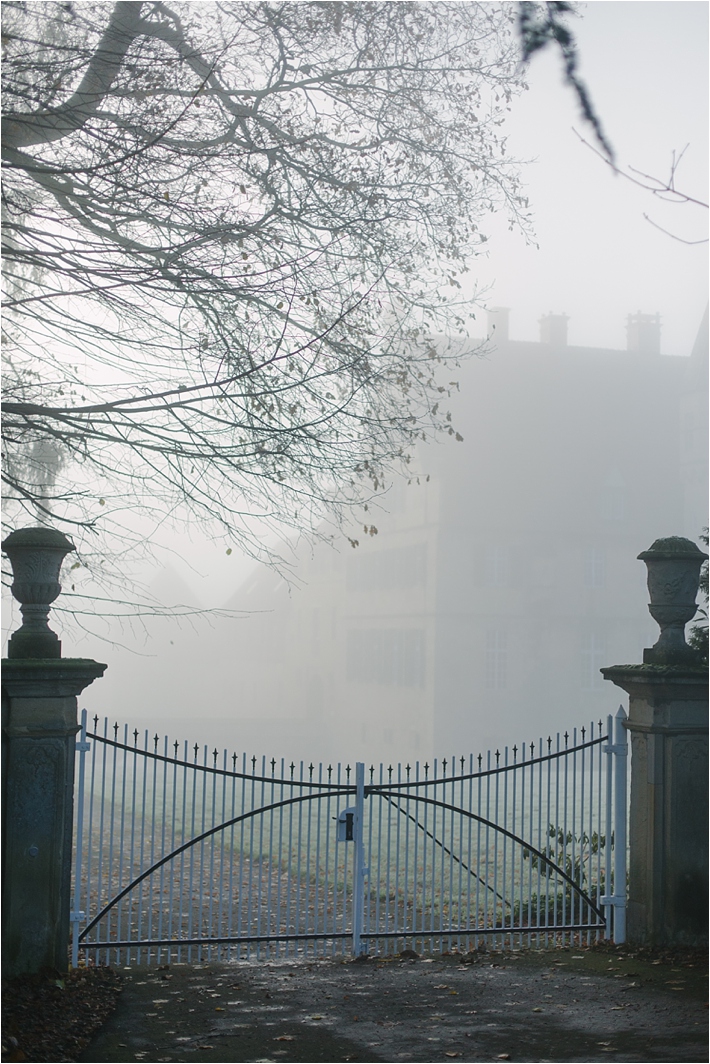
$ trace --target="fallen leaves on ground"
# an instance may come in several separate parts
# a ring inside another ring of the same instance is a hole
[[[114,1009],[121,986],[120,975],[108,967],[94,966],[73,970],[66,976],[50,969],[35,975],[25,975],[3,982],[2,1017],[2,1057],[8,1064],[18,1062],[74,1061]]]

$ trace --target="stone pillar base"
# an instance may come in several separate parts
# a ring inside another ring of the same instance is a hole
[[[3,661],[2,692],[3,819],[3,851],[2,951],[5,976],[36,972],[44,968],[66,970],[68,962],[75,740],[77,729],[77,695],[105,671],[106,666],[90,659],[16,659]]]

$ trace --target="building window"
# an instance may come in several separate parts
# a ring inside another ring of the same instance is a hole
[[[427,556],[425,543],[419,543],[397,548],[391,548],[363,554],[352,557],[348,560],[347,579],[348,591],[362,592],[399,590],[423,586],[426,582],[426,566]]]
[[[600,548],[592,547],[587,549],[585,554],[584,575],[584,582],[586,587],[591,588],[598,588],[604,586],[605,580],[605,551]]]
[[[503,627],[489,628],[486,632],[485,669],[485,680],[487,689],[505,689],[507,681],[507,632]]]
[[[604,685],[604,680],[599,670],[607,664],[606,638],[604,634],[598,632],[586,633],[582,638],[581,659],[581,687],[585,690],[594,690],[601,689]]]
[[[424,629],[365,629],[348,632],[347,651],[347,677],[349,681],[399,687],[424,687],[425,655]]]

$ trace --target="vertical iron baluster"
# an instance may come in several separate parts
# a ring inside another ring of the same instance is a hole
[[[528,931],[526,939],[528,948],[532,945],[532,939],[531,928],[533,919],[532,902],[532,854],[524,873],[521,867],[521,898],[524,897]],[[521,838],[525,838],[527,786],[526,775],[527,766],[526,755],[526,744],[522,743],[521,778],[520,792],[521,798],[520,807],[519,834]]]
[[[522,889],[515,875],[522,876],[523,860],[522,848],[513,844],[511,848],[511,889],[510,896],[511,918],[511,925],[517,924],[522,927],[523,911]],[[516,817],[518,782],[517,753],[517,744],[513,749],[511,800],[511,810],[508,827],[513,834],[517,834],[516,829]],[[511,935],[511,948],[517,940],[522,946],[522,935],[516,936]],[[518,895],[517,910],[516,906],[516,890]],[[518,869],[516,874],[516,857]],[[518,915],[516,920],[516,911]]]
[[[502,850],[501,891],[503,896],[502,905],[501,925],[504,932],[501,941],[504,946],[505,941],[512,942],[510,935],[506,936],[505,931],[506,927],[512,927],[512,910],[510,914],[510,922],[506,910],[506,900],[510,908],[507,896],[507,869],[508,841],[507,836],[503,835],[502,840]],[[502,818],[503,826],[508,830],[508,761],[509,757],[508,746],[505,745],[503,755],[503,766],[505,770],[503,774],[503,811]]]
[[[172,746],[174,756],[171,760],[172,768],[172,774],[170,790],[171,800],[170,851],[174,851],[176,847],[177,832],[178,828],[177,821],[178,779],[178,751],[179,747],[177,739]],[[175,939],[174,918],[174,898],[176,878],[175,871],[175,860],[170,862],[167,874],[168,884],[167,938]],[[168,955],[168,963],[172,963],[174,951],[171,946]]]
[[[552,740],[548,735],[547,746],[548,759],[546,769],[546,787],[545,822],[548,826],[548,836],[549,834],[549,825],[554,822],[551,806],[552,802],[552,769],[551,750]],[[555,923],[556,900],[553,896],[552,905],[552,916],[550,911],[551,897],[551,871],[549,863],[546,867],[545,883],[546,903],[546,926]],[[546,947],[550,945],[550,936],[546,933],[545,940]],[[556,945],[556,938],[552,936],[552,945]]]
[[[147,759],[144,755],[140,764],[142,769],[140,818],[138,831],[139,839],[138,847],[139,855],[138,859],[140,872],[145,866],[145,839],[148,771]],[[139,944],[143,935],[143,900],[145,880],[138,885],[137,898],[137,939]],[[149,742],[148,730],[144,731],[144,745],[142,755],[147,751]],[[142,956],[142,947],[138,944],[136,950],[136,962],[140,965]]]
[[[106,874],[107,884],[107,895],[110,899],[117,891],[115,887],[114,851],[115,819],[117,814],[116,805],[117,750],[114,745],[111,749],[110,795],[108,815],[108,831],[109,837],[107,870]],[[111,939],[111,926],[115,918],[115,912],[109,912],[107,922],[107,939]],[[117,739],[118,724],[114,726],[114,739]],[[114,952],[114,963],[118,963],[118,956]],[[116,940],[119,935],[116,931]]]
[[[313,927],[316,934],[325,930],[321,917],[321,909],[324,916],[327,903],[327,893],[323,880],[323,871],[321,860],[322,821],[324,800],[322,797],[323,791],[319,785],[315,791],[316,796],[313,800],[316,808],[316,833],[314,862],[315,872],[314,907],[314,916]],[[318,940],[315,939],[314,952],[323,955],[325,948],[325,941],[318,945]],[[321,784],[323,775],[323,764],[319,761],[318,768],[317,784]]]
[[[542,790],[543,743],[541,736],[538,740],[537,799],[537,849],[542,851],[543,846],[542,811],[540,797]],[[543,869],[538,862],[537,886],[536,925],[537,930],[536,939],[536,947],[540,949],[540,936],[542,895],[542,883]],[[533,811],[533,796],[531,792],[531,815]]]
[[[273,920],[274,870],[275,866],[274,855],[274,832],[275,812],[273,808],[269,813],[268,858],[269,873],[268,877],[266,902],[267,918],[266,916],[268,933],[273,935]],[[274,763],[272,759],[271,766],[271,780],[269,784],[269,795],[268,804],[274,805],[275,797]],[[279,956],[279,947],[277,942],[274,955]],[[266,761],[264,757],[264,770],[262,774],[266,778]],[[276,865],[277,887],[279,874],[278,865]]]
[[[148,858],[147,862],[148,868],[153,866],[155,855],[156,805],[157,800],[156,787],[157,761],[152,759],[152,768],[150,788],[150,804],[151,812],[149,828]],[[152,874],[144,881],[148,908],[148,918],[146,924],[146,937],[149,941],[152,937],[154,902],[154,878]],[[151,949],[149,946],[146,952],[146,963],[150,963]],[[148,787],[147,778],[149,760],[146,756],[146,788]],[[157,733],[155,737],[156,743],[158,739]]]
[[[416,937],[417,927],[417,915],[419,906],[418,883],[419,839],[418,823],[419,817],[419,808],[415,799],[416,821],[413,828],[409,827],[413,822],[409,819],[410,813],[410,801],[413,793],[415,797],[421,792],[417,787],[413,792],[407,787],[407,819],[405,823],[405,828],[408,841],[411,834],[413,838],[413,851],[411,865],[412,871],[411,904],[411,924],[411,935]],[[420,763],[416,762],[416,782],[420,777]],[[411,945],[416,949],[414,941]]]
[[[466,904],[466,916],[465,927],[471,927],[471,903],[472,881],[471,873],[474,867],[472,843],[473,821],[471,817],[467,817],[467,849],[469,873],[466,880],[467,885]],[[473,786],[474,758],[472,752],[469,756],[468,789],[468,800],[467,809],[473,813]],[[470,935],[465,937],[466,951],[470,950]],[[478,873],[478,853],[476,859],[476,883],[479,884]],[[478,920],[478,907],[476,901],[476,927]]]
[[[236,857],[235,850],[235,835],[236,825],[233,821],[235,817],[239,815],[237,811],[237,755],[235,750],[231,758],[232,768],[230,788],[230,809],[229,818],[232,822],[230,826],[229,845],[228,902],[226,932],[227,936],[232,937],[233,933],[234,907],[234,893],[235,889],[234,874]],[[236,948],[230,946],[227,956],[227,960],[231,960],[236,953],[236,959],[240,959],[240,949],[238,944]]]
[[[220,848],[219,855],[217,928],[217,937],[225,937],[224,918],[225,878],[226,846],[226,831],[222,830],[219,834],[219,844]],[[222,756],[222,770],[225,774],[219,778],[220,799],[219,810],[221,823],[225,823],[227,819],[227,789],[228,753],[225,747]],[[228,945],[225,950],[222,946],[217,946],[217,958],[219,962],[224,958],[229,959],[230,950]]]
[[[261,937],[262,929],[264,874],[264,816],[262,812],[258,818],[259,833],[258,854],[255,865],[258,870],[256,912],[256,933]],[[262,754],[261,781],[259,789],[259,802],[262,809],[265,803],[265,778],[266,757]],[[263,946],[260,941],[257,946],[257,959],[261,959]],[[253,761],[253,768],[256,769],[256,762]],[[254,857],[252,853],[252,861],[254,864]]]
[[[490,831],[489,824],[491,816],[491,797],[490,793],[491,781],[491,751],[487,750],[486,796],[486,809],[485,818],[486,822],[485,833],[485,860],[486,868],[485,875],[486,891],[484,897],[484,904],[485,908],[484,917],[484,929],[489,930],[489,919],[490,891],[489,887],[490,881]],[[493,896],[494,918],[495,920],[495,893]],[[483,940],[487,942],[487,935]]]
[[[182,783],[181,820],[181,845],[187,841],[188,804],[188,774],[189,752],[188,741],[184,739]],[[185,886],[186,882],[185,869],[188,858],[184,850],[180,853],[179,872],[178,917],[180,938],[187,937],[185,921],[185,909],[189,904],[189,898],[185,901]],[[178,948],[177,961],[182,962],[182,948]],[[190,948],[188,946],[186,956],[189,961]]]
[[[161,842],[160,853],[161,859],[166,853],[167,811],[167,778],[168,764],[167,760],[168,754],[168,738],[166,734],[163,745],[164,750],[163,755],[166,759],[162,763],[162,805],[161,828]],[[161,865],[158,877],[158,925],[157,936],[159,940],[163,938],[163,923],[164,889],[166,865]],[[157,946],[156,963],[160,964],[162,954],[161,947]],[[170,952],[168,947],[167,956],[168,964],[170,961]]]
[[[105,796],[106,774],[106,762],[108,754],[108,744],[103,743],[100,777],[99,832],[99,849],[97,857],[96,882],[97,898],[97,908],[101,909],[105,903],[103,897],[104,883],[104,858],[105,838],[104,834],[105,820]],[[104,718],[104,736],[107,736],[108,720]],[[101,924],[97,928],[97,942],[101,940]],[[105,963],[109,963],[108,951],[105,956]],[[101,955],[97,949],[96,956],[98,961]],[[107,933],[106,939],[110,938]]]
[[[247,894],[247,918],[248,932],[250,936],[255,934],[254,913],[254,882],[255,864],[254,841],[255,819],[252,814],[249,819],[248,870],[249,884]],[[252,768],[250,786],[250,812],[256,808],[255,797],[255,760],[253,755],[251,761]],[[260,957],[260,944],[256,942],[256,953],[257,961]]]
[[[288,914],[290,877],[290,846],[285,862],[283,852],[284,828],[284,805],[279,808],[279,842],[278,859],[279,871],[277,913],[277,924],[279,932],[283,931],[282,902],[284,887],[286,892],[286,908]],[[285,776],[286,770],[285,759],[282,757],[280,767],[280,783],[279,800],[284,801],[284,789],[286,785]],[[288,956],[288,942],[284,946],[284,953]],[[288,915],[286,919],[288,924]]]

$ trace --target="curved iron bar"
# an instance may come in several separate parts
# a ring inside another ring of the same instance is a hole
[[[394,800],[386,795],[379,795],[383,797],[400,812],[415,823],[415,825],[425,831],[426,835],[442,848],[443,851],[447,854],[455,861],[460,864],[463,869],[476,879],[486,889],[494,893],[496,897],[503,902],[507,902],[509,908],[511,903],[491,886],[481,877],[464,863],[462,859],[458,857],[447,847],[430,831],[421,824],[416,817],[406,811],[396,804]],[[418,796],[413,796],[411,800],[416,801]]]
[[[310,780],[288,779],[272,776],[260,776],[221,769],[173,758],[113,740],[95,733],[87,732],[86,737],[123,750],[131,754],[137,754],[159,761],[191,769],[228,777],[232,777],[249,781],[291,786],[303,786],[315,788],[331,788],[332,792],[348,793],[356,791],[354,785],[316,782]]]
[[[352,938],[352,930],[303,933],[289,933],[256,935],[203,937],[178,939],[141,939],[86,943],[84,949],[134,949],[150,947],[158,948],[200,946],[208,949],[214,946],[249,943],[255,944],[277,941],[319,941]]]
[[[326,797],[337,797],[342,796],[342,791],[334,791],[324,794],[320,793],[297,796],[264,806],[239,815],[209,829],[178,847],[154,863],[129,883],[126,887],[110,900],[79,935],[79,942],[95,927],[111,908],[115,905],[133,889],[155,871],[183,852],[220,831],[242,821],[263,813],[290,805]],[[356,789],[354,785],[349,791],[354,794]]]
[[[603,913],[580,886],[561,868],[552,861],[547,854],[543,853],[526,841],[508,830],[474,813],[448,803],[414,794],[410,800],[416,801],[446,809],[466,816],[505,835],[535,855],[545,864],[559,873],[592,909],[602,921],[602,926],[606,926],[606,920]],[[390,796],[380,792],[384,797],[400,797],[396,795]]]
[[[86,737],[131,753],[136,754],[199,771],[258,782],[318,788],[328,788],[346,793],[355,789],[349,785],[281,778],[273,776],[258,776],[251,774],[231,771],[170,757],[122,743],[88,731]],[[398,788],[423,787],[445,783],[457,783],[533,766],[547,761],[551,761],[600,744],[608,740],[608,734],[595,739],[538,757],[476,772],[457,776],[447,776],[395,783],[366,785],[365,791],[377,791],[381,787]]]
[[[239,815],[209,829],[178,847],[152,865],[133,880],[118,894],[110,900],[79,935],[79,941],[83,940],[108,912],[135,887],[155,871],[183,852],[220,831],[244,820],[275,809],[324,797],[337,797],[347,793],[355,793],[356,787],[352,787],[326,792],[297,796],[264,806]],[[602,911],[595,905],[583,889],[562,869],[545,854],[520,837],[484,817],[448,803],[414,794],[411,800],[435,806],[459,813],[505,835],[537,856],[543,863],[556,871],[590,907],[602,921],[601,926],[606,926],[606,921]],[[378,787],[365,787],[366,796],[375,794],[388,799],[400,799],[400,793],[389,794]]]
[[[366,797],[368,792],[378,791],[380,787],[393,788],[423,787],[437,785],[457,783],[529,767],[569,755],[608,741],[608,734],[584,743],[532,759],[515,762],[476,772],[457,776],[445,776],[428,778],[417,780],[383,784],[370,784],[365,787]]]

